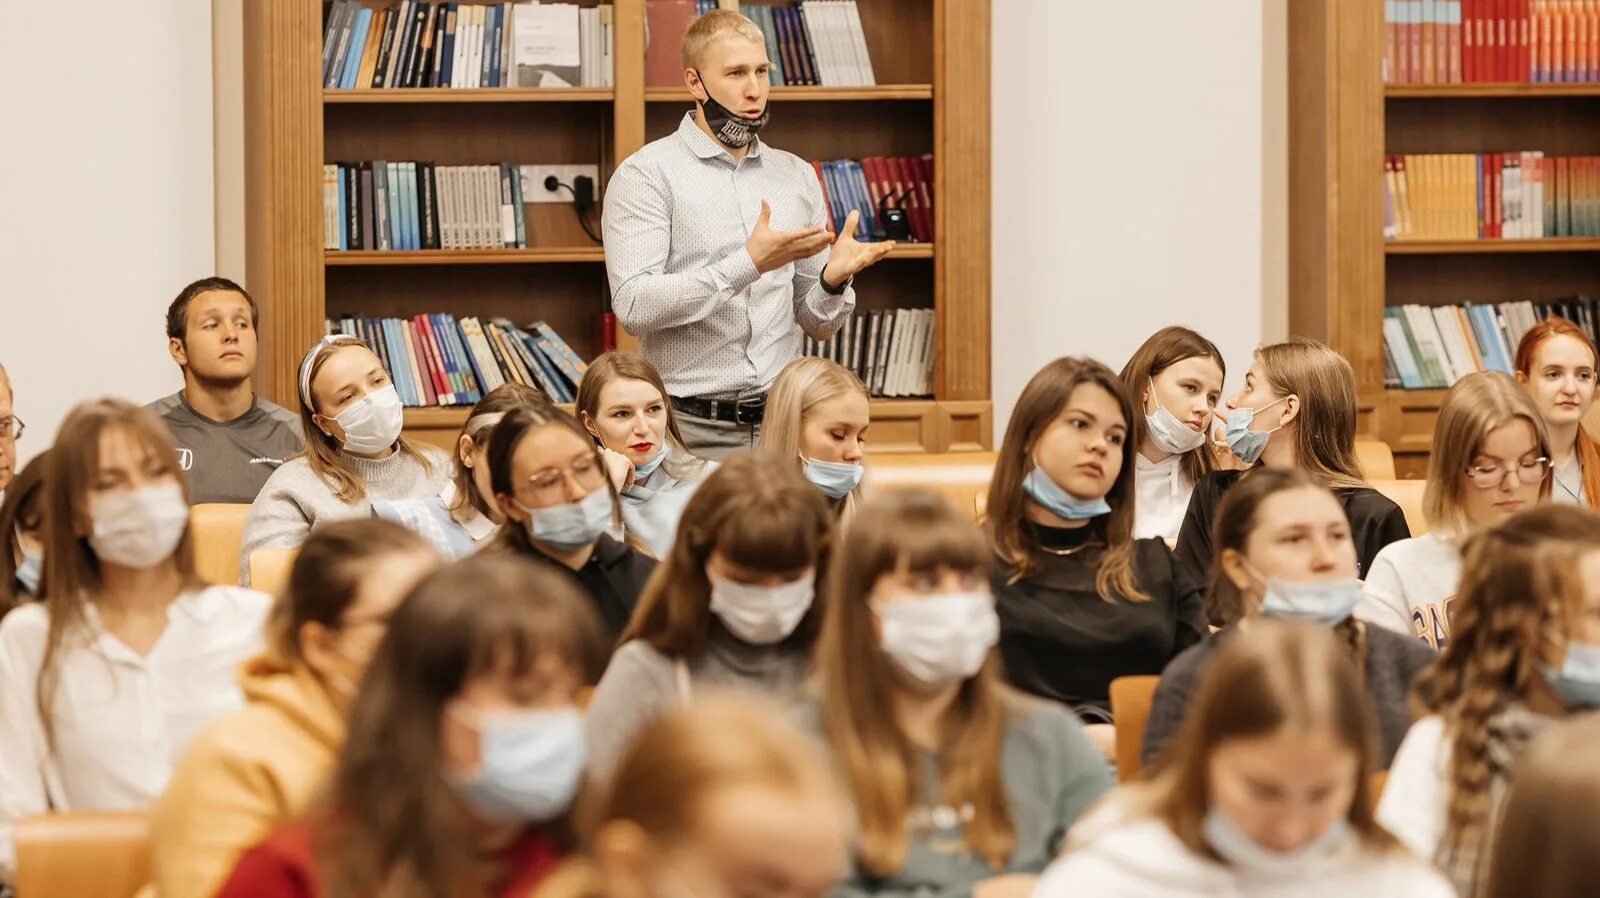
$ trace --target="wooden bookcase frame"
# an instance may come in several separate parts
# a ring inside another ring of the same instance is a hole
[[[434,311],[546,319],[583,352],[594,344],[574,337],[574,328],[589,328],[605,300],[603,251],[584,240],[568,205],[528,205],[529,234],[556,234],[525,250],[326,253],[322,247],[321,165],[338,159],[438,158],[441,164],[510,159],[495,149],[532,147],[547,156],[509,161],[552,164],[599,161],[603,183],[620,161],[663,132],[660,127],[687,104],[687,90],[644,85],[645,0],[615,0],[615,88],[325,91],[319,82],[324,4],[313,0],[251,0],[245,7],[247,280],[263,311],[258,390],[278,403],[294,407],[299,357],[323,332],[325,319],[349,312],[376,316]],[[876,152],[934,153],[936,243],[903,247],[858,280],[859,309],[930,305],[937,311],[934,398],[873,400],[872,449],[895,452],[979,451],[992,447],[990,338],[990,0],[860,0],[874,63],[880,74],[931,68],[929,80],[858,88],[799,87],[774,89],[773,145],[812,158],[858,157]],[[467,412],[462,408],[407,409],[407,433],[450,445]],[[789,144],[780,125],[792,109],[807,122],[840,120],[839,128],[796,128]],[[896,35],[920,31],[933,41],[921,56],[895,48]],[[525,285],[536,277],[549,293],[529,298]],[[525,113],[538,127],[515,121]],[[575,156],[585,146],[596,156]]]

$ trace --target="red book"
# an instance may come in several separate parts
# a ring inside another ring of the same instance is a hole
[[[438,405],[438,400],[425,358],[424,351],[414,322],[407,319],[399,319],[400,329],[405,340],[414,370],[407,373],[421,393],[424,405],[433,406]]]
[[[440,396],[453,401],[453,388],[446,375],[439,349],[438,339],[430,322],[426,315],[418,315],[413,318],[420,337],[424,343],[425,355],[435,387],[436,393]]]
[[[927,212],[929,239],[934,241],[937,237],[935,183],[935,160],[931,154],[926,154],[913,160],[918,174],[918,188]]]
[[[1405,49],[1408,83],[1420,83],[1422,79],[1423,68],[1422,49],[1422,25],[1415,21],[1410,21],[1404,28],[1406,45]]]
[[[645,5],[647,37],[645,84],[654,87],[681,87],[684,82],[680,51],[681,41],[690,23],[696,16],[696,0],[649,0]]]
[[[1531,82],[1533,39],[1532,16],[1532,0],[1519,0],[1519,44],[1518,67],[1515,80],[1519,82]]]
[[[1478,0],[1462,0],[1462,65],[1463,81],[1474,82],[1478,80],[1478,69],[1476,56],[1479,39],[1477,30],[1478,14],[1477,6]]]

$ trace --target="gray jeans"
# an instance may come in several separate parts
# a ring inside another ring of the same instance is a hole
[[[731,422],[697,417],[675,410],[675,416],[681,433],[690,452],[704,459],[720,462],[736,451],[754,449],[759,439],[760,425],[739,425]]]

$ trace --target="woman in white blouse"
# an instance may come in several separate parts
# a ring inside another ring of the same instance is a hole
[[[1208,436],[1225,377],[1225,364],[1215,344],[1188,328],[1172,326],[1154,333],[1131,357],[1119,375],[1131,395],[1140,398],[1143,414],[1132,421],[1136,449],[1136,510],[1133,536],[1137,539],[1160,537],[1170,545],[1176,542],[1196,481],[1218,467]]]
[[[236,665],[262,648],[262,625],[271,601],[263,594],[234,587],[204,586],[195,574],[188,524],[187,486],[177,468],[177,451],[167,430],[152,413],[121,400],[105,399],[79,405],[64,421],[52,451],[53,471],[44,488],[45,529],[48,545],[45,603],[20,607],[0,621],[0,881],[10,881],[15,874],[14,822],[46,811],[122,810],[148,807],[165,786],[172,766],[193,736],[212,719],[243,704],[233,675]]]

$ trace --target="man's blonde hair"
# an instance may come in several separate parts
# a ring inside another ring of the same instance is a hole
[[[702,54],[714,40],[727,34],[736,34],[751,41],[764,44],[764,34],[754,22],[735,11],[719,8],[697,17],[691,24],[685,33],[680,46],[681,60],[684,67],[698,69]]]

